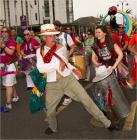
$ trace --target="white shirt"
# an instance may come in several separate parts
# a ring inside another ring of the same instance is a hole
[[[57,79],[56,71],[64,77],[65,77],[71,74],[73,69],[74,69],[76,68],[69,63],[68,62],[68,61],[65,55],[64,55],[66,51],[65,47],[61,47],[63,48],[58,49],[55,53],[61,57],[64,61],[66,63],[67,67],[65,67],[64,71],[61,71],[60,68],[60,61],[57,57],[53,56],[50,62],[51,63],[44,63],[43,59],[40,53],[40,48],[37,49],[36,54],[37,59],[37,63],[36,65],[40,73],[47,73],[47,82],[55,82]],[[48,52],[50,48],[46,46],[44,46],[44,55]]]
[[[74,43],[70,35],[68,33],[67,36],[67,43],[65,37],[65,33],[63,32],[58,36],[57,37],[57,41],[59,44],[63,44],[62,45],[67,47],[67,44],[71,47]]]

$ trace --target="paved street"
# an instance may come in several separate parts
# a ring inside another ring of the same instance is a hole
[[[88,112],[84,109],[82,105],[73,101],[70,105],[61,112],[59,113],[58,118],[58,132],[50,136],[45,135],[44,132],[47,127],[47,123],[44,120],[46,116],[43,110],[33,114],[31,113],[30,112],[28,106],[29,98],[30,96],[29,91],[26,91],[26,87],[25,78],[22,74],[18,79],[17,91],[20,97],[20,101],[17,103],[13,105],[13,109],[11,112],[5,113],[1,113],[1,139],[136,139],[136,122],[137,120],[135,118],[132,130],[128,131],[127,130],[123,131],[117,131],[111,132],[104,128],[95,127],[90,124],[90,121],[91,117]],[[135,90],[126,89],[124,92],[126,95],[130,103],[136,100],[136,94]],[[87,83],[84,82],[83,84],[86,89],[90,95],[90,91],[88,89],[88,88],[91,84],[87,82]],[[4,96],[5,90],[2,90],[2,104],[4,104]],[[136,117],[137,119],[137,114]]]

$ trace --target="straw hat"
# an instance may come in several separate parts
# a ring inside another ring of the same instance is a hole
[[[55,35],[60,33],[60,32],[56,30],[54,25],[52,24],[43,24],[45,25],[41,25],[41,35],[40,33],[41,37],[43,35]]]

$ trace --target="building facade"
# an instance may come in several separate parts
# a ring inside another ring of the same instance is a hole
[[[40,25],[44,23],[51,23],[55,20],[59,20],[63,23],[68,23],[73,22],[74,18],[73,13],[73,0],[0,0],[0,24],[1,24],[8,27],[16,26],[20,26],[21,24],[21,17],[24,16],[27,18],[27,24],[29,26],[27,27]]]

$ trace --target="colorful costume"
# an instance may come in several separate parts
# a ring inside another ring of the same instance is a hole
[[[105,104],[111,103],[109,107],[109,108],[113,109],[116,114],[118,118],[123,118],[127,117],[127,116],[130,111],[130,107],[121,89],[114,73],[112,73],[112,74],[103,80],[95,84],[100,84],[97,86],[102,87],[102,96],[104,100],[105,101],[106,101],[106,97],[111,97],[111,93],[112,94],[112,98],[109,98],[109,101]],[[113,47],[113,49],[109,49],[105,42],[98,44],[97,46],[97,43],[93,49],[98,58],[98,63],[102,63],[102,65],[106,66],[108,68],[109,66],[113,66],[113,65],[115,62],[115,52]],[[109,90],[112,92],[107,95],[108,90]],[[103,110],[106,111],[106,108]],[[96,94],[98,94],[97,92]]]

